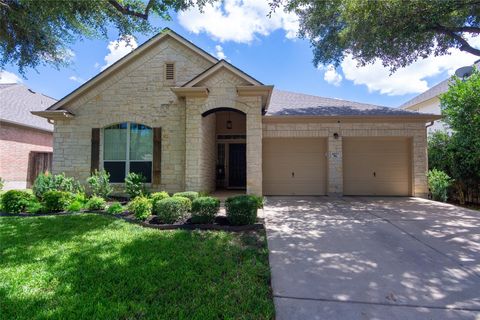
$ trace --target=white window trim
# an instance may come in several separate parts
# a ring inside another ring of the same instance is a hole
[[[127,125],[126,154],[125,160],[105,160],[105,144],[104,133],[107,128],[116,124],[112,124],[102,128],[102,168],[104,171],[104,162],[125,162],[125,178],[130,171],[130,162],[151,162],[151,179],[153,182],[153,157],[151,161],[139,160],[130,160],[130,148],[131,126],[132,122],[126,121]],[[110,184],[117,185],[123,185],[125,182],[113,182]],[[144,185],[151,186],[152,182],[146,182]],[[144,124],[133,122],[136,124],[142,125]],[[120,123],[115,123],[117,124],[126,123],[121,121]],[[152,156],[153,154],[153,143],[152,145]],[[152,127],[147,126],[152,130]]]

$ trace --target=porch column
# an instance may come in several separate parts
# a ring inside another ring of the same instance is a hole
[[[247,193],[249,194],[262,195],[262,121],[261,108],[257,106],[249,108],[246,117],[246,130],[247,140],[246,147],[247,153],[246,157],[247,167]]]
[[[342,142],[342,138],[340,130],[336,129],[329,130],[328,143],[328,155],[327,159],[328,163],[328,195],[333,196],[339,196],[343,195],[343,167]],[[340,135],[336,138],[334,136],[335,132]]]
[[[201,127],[202,129],[201,115],[197,107],[189,104],[187,100],[186,111],[186,130],[185,153],[185,190],[194,191],[200,191],[201,187],[201,174],[200,169],[201,163]]]

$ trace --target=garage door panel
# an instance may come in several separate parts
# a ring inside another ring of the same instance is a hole
[[[410,195],[411,184],[410,169],[411,164],[410,153],[411,144],[408,138],[399,137],[377,138],[352,138],[343,138],[343,157],[344,195],[387,195],[406,196]]]
[[[263,140],[263,184],[264,194],[269,195],[324,195],[326,192],[326,138],[269,138]]]

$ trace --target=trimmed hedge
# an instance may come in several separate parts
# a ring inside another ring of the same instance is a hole
[[[73,201],[74,199],[73,195],[69,192],[63,191],[50,190],[43,194],[43,201],[45,208],[47,212],[52,212],[65,211]]]
[[[179,192],[174,194],[173,197],[184,197],[190,199],[190,201],[192,201],[197,198],[199,197],[199,193],[194,191],[187,191],[183,192]]]
[[[169,198],[166,198],[157,202],[156,202],[154,210],[156,212],[158,219],[162,222],[166,224],[171,224],[186,218],[188,212],[191,207],[191,203],[189,199],[184,197],[173,197]]]
[[[155,209],[155,205],[157,202],[170,197],[168,193],[164,191],[160,192],[152,193],[150,197],[153,208],[153,213],[156,214]]]
[[[257,211],[259,204],[258,197],[250,195],[238,195],[240,196],[229,197],[225,202],[226,214],[230,224],[233,225],[244,225],[255,224],[257,216]]]
[[[2,210],[8,213],[14,214],[22,212],[25,212],[30,203],[35,199],[33,195],[27,191],[17,190],[9,190],[3,194],[1,198]]]
[[[220,206],[220,200],[216,198],[212,197],[200,197],[192,201],[192,209],[191,222],[196,224],[209,223],[213,222],[219,210]]]
[[[133,213],[137,219],[144,220],[148,218],[152,213],[152,204],[149,198],[143,196],[139,196],[135,198],[128,204],[128,208],[129,212]]]

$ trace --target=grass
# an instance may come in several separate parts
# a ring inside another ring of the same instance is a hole
[[[89,214],[67,216],[33,217],[0,217],[0,319],[220,319],[274,319],[265,235],[261,233],[191,232],[187,231],[161,231],[148,229],[109,217]]]

